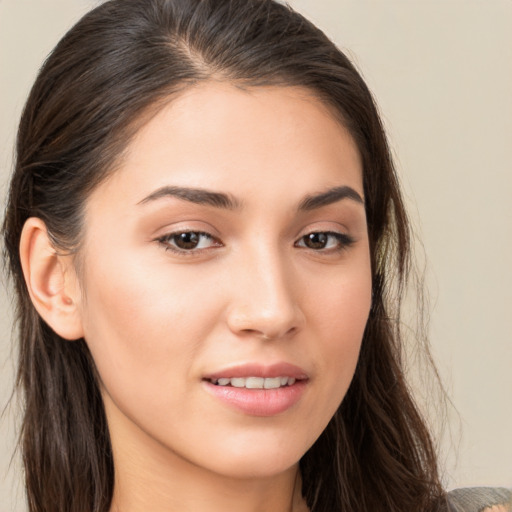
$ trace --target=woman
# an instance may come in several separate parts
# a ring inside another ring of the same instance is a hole
[[[383,130],[369,91],[349,61],[315,27],[286,7],[269,1],[112,0],[95,9],[64,37],[44,66],[31,93],[20,125],[17,156],[4,227],[6,250],[19,301],[20,355],[18,380],[26,401],[22,443],[30,511],[231,510],[299,511],[366,510],[444,510],[446,506],[431,439],[406,387],[400,363],[399,303],[409,266],[409,228]]]

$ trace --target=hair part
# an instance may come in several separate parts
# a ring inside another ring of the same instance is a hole
[[[215,79],[246,87],[273,86],[299,86],[307,89],[336,111],[361,153],[373,282],[373,302],[354,379],[340,407],[321,436],[300,461],[304,496],[312,512],[354,511],[437,511],[443,492],[438,478],[436,457],[431,438],[407,388],[401,361],[400,304],[410,265],[410,230],[385,135],[372,95],[353,65],[318,28],[287,6],[271,0],[109,0],[86,15],[62,39],[43,66],[29,96],[19,127],[16,158],[3,228],[5,255],[16,292],[19,353],[17,384],[25,401],[21,440],[30,512],[108,512],[112,498],[114,471],[109,434],[93,360],[83,339],[72,342],[62,339],[45,324],[32,306],[23,277],[18,251],[22,228],[29,216],[43,219],[56,249],[76,253],[79,266],[85,202],[93,190],[115,171],[131,138],[160,106],[194,84]]]

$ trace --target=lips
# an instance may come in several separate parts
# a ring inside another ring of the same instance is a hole
[[[288,363],[279,363],[270,365],[249,364],[227,368],[205,376],[203,380],[205,390],[229,407],[245,414],[264,417],[277,415],[286,411],[295,405],[300,399],[307,385],[308,375],[302,368]]]
[[[308,375],[304,369],[289,363],[282,362],[269,365],[265,365],[254,363],[234,366],[203,376],[205,380],[213,381],[221,379],[246,378],[254,377],[265,378],[271,378],[284,377],[293,378],[297,380],[304,380],[308,378]]]

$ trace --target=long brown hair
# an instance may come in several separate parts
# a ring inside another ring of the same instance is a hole
[[[65,35],[43,66],[29,96],[19,127],[16,158],[3,228],[5,255],[16,291],[19,356],[17,383],[25,402],[21,442],[30,512],[107,512],[112,498],[114,470],[108,428],[91,355],[84,340],[64,341],[43,322],[31,304],[23,278],[18,251],[21,230],[28,216],[43,219],[57,249],[79,253],[84,204],[91,191],[114,169],[117,160],[148,112],[194,82],[216,79],[253,87],[265,85],[306,87],[336,111],[356,142],[363,160],[366,211],[372,259],[373,302],[354,379],[340,407],[321,436],[300,461],[304,496],[312,512],[359,511],[436,511],[443,493],[438,477],[435,451],[429,433],[408,391],[401,362],[400,304],[410,265],[410,231],[390,153],[379,116],[368,87],[345,55],[317,28],[287,6],[271,0],[109,0],[92,11]]]

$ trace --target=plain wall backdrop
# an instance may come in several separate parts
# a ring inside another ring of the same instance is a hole
[[[427,264],[427,278],[431,299],[431,343],[436,363],[459,416],[450,412],[452,439],[446,435],[443,444],[444,481],[448,488],[475,485],[512,486],[512,48],[512,0],[291,0],[290,4],[316,23],[348,53],[369,84],[381,109],[416,229],[423,243]],[[3,208],[11,164],[16,127],[23,104],[40,65],[61,36],[95,2],[83,0],[0,0],[0,204]],[[19,460],[10,461],[15,441],[15,414],[11,407],[0,422],[0,512],[20,512],[25,510]],[[9,291],[2,287],[0,291],[0,410],[8,400],[13,384]]]

